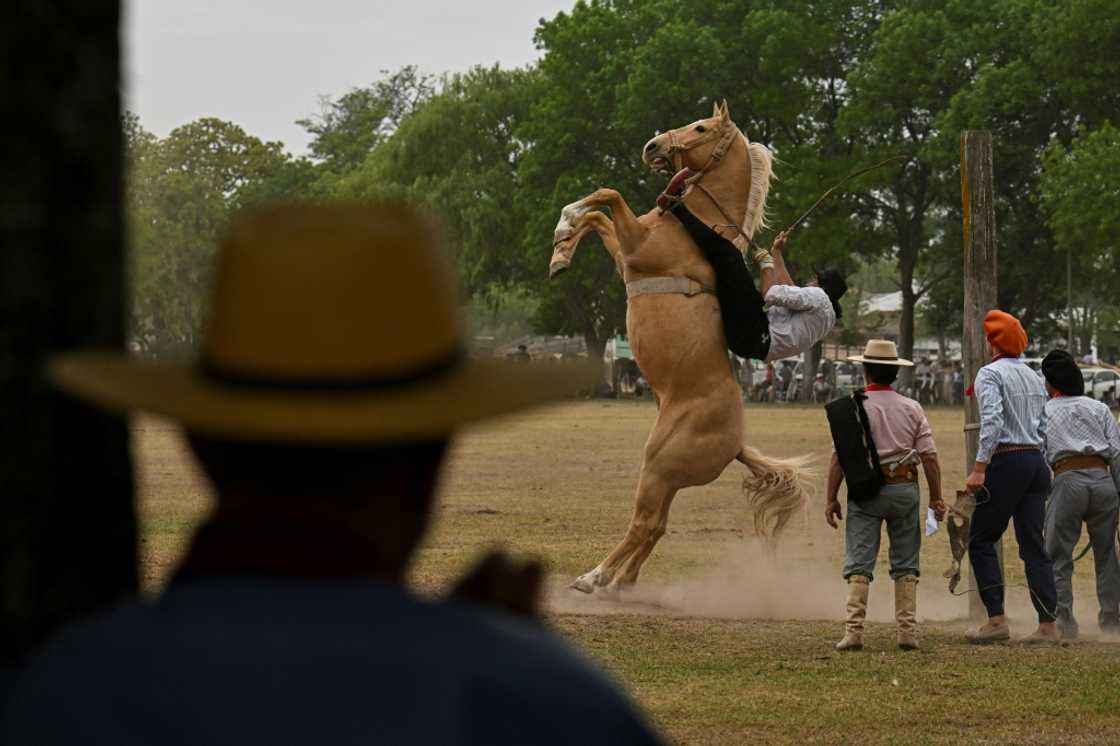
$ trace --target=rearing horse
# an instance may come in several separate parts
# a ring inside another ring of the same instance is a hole
[[[665,532],[672,500],[680,489],[713,482],[734,459],[749,469],[742,486],[753,508],[756,529],[763,535],[777,534],[805,503],[797,471],[803,462],[776,460],[743,443],[743,412],[740,388],[733,376],[714,288],[715,273],[677,219],[656,209],[637,218],[617,190],[601,189],[564,208],[555,232],[549,277],[555,277],[569,266],[579,241],[590,231],[598,233],[627,285],[627,330],[632,351],[658,402],[658,417],[646,443],[631,524],[623,540],[597,567],[573,581],[572,588],[589,593],[600,587],[618,588],[635,584],[642,565]],[[742,248],[762,223],[771,174],[771,155],[765,147],[747,140],[732,121],[725,103],[716,105],[713,116],[655,137],[646,144],[641,157],[654,170],[668,174],[684,166],[693,170],[692,188],[684,197],[688,209]],[[612,216],[594,209],[608,207]]]

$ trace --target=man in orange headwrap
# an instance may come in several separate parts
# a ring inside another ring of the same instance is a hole
[[[989,615],[989,622],[967,633],[969,641],[979,643],[1007,640],[1010,636],[1004,611],[1004,583],[995,547],[1013,517],[1020,556],[1024,563],[1033,604],[1038,612],[1039,628],[1022,641],[1028,643],[1056,642],[1060,636],[1053,619],[1057,602],[1052,564],[1043,547],[1044,504],[1050,487],[1050,473],[1041,451],[1045,418],[1046,391],[1039,376],[1019,358],[1027,347],[1028,336],[1016,317],[998,310],[991,310],[983,321],[992,361],[977,373],[974,388],[980,414],[979,446],[974,468],[966,483],[966,491],[977,495],[977,506],[971,522],[969,553],[979,593]]]

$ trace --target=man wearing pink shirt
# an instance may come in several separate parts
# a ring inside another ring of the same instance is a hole
[[[907,650],[919,648],[916,633],[916,590],[919,574],[919,556],[922,526],[917,465],[922,464],[930,490],[930,506],[941,520],[947,508],[941,498],[940,469],[931,429],[923,409],[916,401],[902,396],[891,388],[900,367],[910,367],[913,363],[898,357],[895,343],[884,340],[870,340],[862,356],[848,358],[854,362],[863,363],[868,384],[862,404],[883,478],[877,493],[857,500],[849,489],[848,514],[845,534],[846,552],[843,574],[848,583],[847,613],[844,638],[835,646],[840,651],[862,649],[862,638],[869,588],[880,546],[882,524],[886,522],[889,540],[890,574],[895,583],[895,599],[898,647]],[[828,475],[825,519],[834,529],[843,517],[837,494],[844,475],[839,457],[834,452]]]

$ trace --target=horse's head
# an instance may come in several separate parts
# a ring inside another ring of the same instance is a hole
[[[644,162],[655,171],[670,176],[683,166],[698,172],[709,167],[715,158],[721,157],[738,131],[728,112],[726,101],[714,105],[713,116],[664,133],[653,138],[645,145],[642,156]]]

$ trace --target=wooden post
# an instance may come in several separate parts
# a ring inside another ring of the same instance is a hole
[[[0,222],[0,404],[3,434],[0,456],[0,668],[17,665],[55,627],[137,589],[137,547],[126,423],[65,398],[44,379],[44,364],[56,352],[77,347],[123,348],[124,331],[122,171],[119,52],[119,0],[18,0],[7,5],[0,31],[0,47],[6,52],[0,75]]]
[[[961,177],[963,220],[964,273],[964,301],[962,355],[966,388],[971,386],[980,368],[989,361],[982,322],[987,312],[997,306],[997,249],[993,192],[992,142],[990,133],[982,131],[965,131],[961,137]],[[972,471],[979,446],[979,416],[976,398],[972,396],[965,400],[965,435],[966,475]],[[970,593],[969,598],[969,614],[974,619],[986,619],[986,613],[977,593]],[[971,589],[976,588],[969,561],[968,571]],[[1002,540],[998,548],[1002,568]]]

